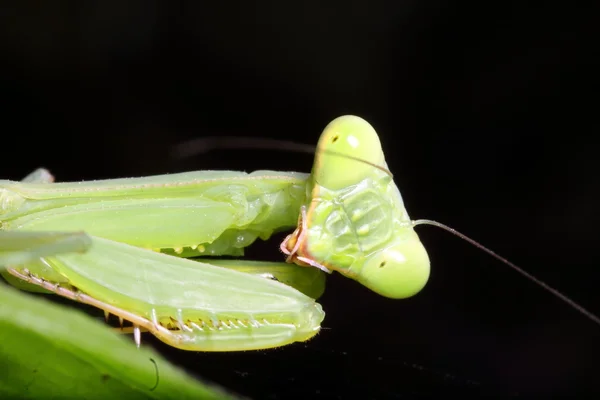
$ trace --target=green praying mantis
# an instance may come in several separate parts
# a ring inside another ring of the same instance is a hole
[[[318,333],[325,314],[317,300],[324,289],[326,273],[339,272],[381,295],[394,299],[408,298],[419,292],[429,279],[431,261],[414,228],[419,223],[439,226],[474,244],[548,290],[600,324],[598,318],[553,289],[471,239],[442,224],[428,220],[411,220],[385,161],[379,137],[371,125],[357,116],[343,116],[332,121],[324,130],[318,142],[312,173],[258,171],[251,173],[228,171],[203,171],[145,177],[70,183],[53,183],[53,178],[46,170],[37,170],[20,182],[0,180],[0,264],[7,267],[0,272],[9,283],[23,290],[51,292],[98,308],[132,323],[135,342],[139,346],[142,329],[175,348],[193,351],[233,351],[272,348],[310,339]],[[275,232],[296,228],[279,246],[286,257],[286,263],[234,260],[218,260],[217,256],[242,256],[244,249],[259,238],[266,240]]]

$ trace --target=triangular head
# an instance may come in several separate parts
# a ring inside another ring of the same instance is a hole
[[[328,271],[334,270],[359,282],[370,289],[386,297],[398,299],[413,296],[426,285],[430,272],[430,263],[428,255],[413,227],[399,191],[387,167],[378,135],[371,125],[359,117],[347,115],[335,119],[324,130],[319,140],[305,203],[302,208],[297,229],[282,242],[281,248],[288,256],[288,261],[304,266],[312,266]]]

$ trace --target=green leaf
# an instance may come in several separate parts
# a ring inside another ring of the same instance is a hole
[[[169,363],[154,351],[143,347],[138,349],[130,339],[113,331],[100,322],[79,311],[60,306],[40,297],[35,298],[0,283],[0,398],[37,399],[98,399],[115,398],[138,399],[232,399],[237,398],[221,389],[200,382]]]

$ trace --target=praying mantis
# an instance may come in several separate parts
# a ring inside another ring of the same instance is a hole
[[[357,116],[342,116],[328,124],[318,142],[312,173],[257,171],[250,173],[230,171],[202,171],[157,176],[70,183],[53,183],[53,177],[45,170],[37,170],[20,182],[0,181],[0,264],[7,268],[0,272],[8,282],[23,290],[51,292],[101,309],[133,324],[134,340],[139,347],[143,329],[171,346],[188,351],[232,351],[266,349],[308,340],[318,334],[326,313],[316,301],[324,289],[324,274],[335,271],[386,297],[398,300],[416,295],[429,280],[430,266],[429,256],[413,227],[425,223],[446,229],[488,252],[600,323],[596,317],[561,294],[469,238],[435,221],[410,219],[400,193],[387,166],[378,135],[370,124]],[[217,256],[238,256],[258,238],[267,240],[274,232],[296,228],[280,245],[287,263],[216,259]]]

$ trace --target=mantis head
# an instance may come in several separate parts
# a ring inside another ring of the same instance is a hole
[[[327,271],[334,270],[357,281],[377,293],[390,298],[407,298],[419,292],[428,281],[430,270],[429,256],[414,230],[400,194],[387,167],[378,135],[370,124],[357,116],[342,116],[331,122],[324,130],[318,142],[308,200],[302,210],[298,229],[283,242],[282,249],[288,256],[288,261],[320,268]]]

